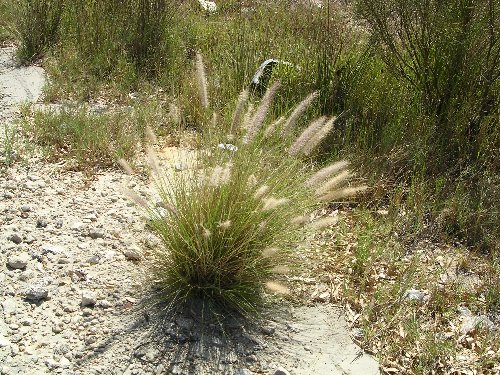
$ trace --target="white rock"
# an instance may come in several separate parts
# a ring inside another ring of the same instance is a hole
[[[2,335],[0,335],[0,348],[6,347],[10,345],[11,343],[7,338]]]
[[[17,308],[15,300],[11,298],[8,298],[1,302],[1,304],[3,309],[3,313],[6,314],[12,314],[16,312]]]
[[[474,331],[478,328],[483,329],[489,331],[495,331],[496,327],[494,323],[485,315],[481,315],[479,316],[466,316],[462,323],[460,331],[464,335]]]
[[[22,252],[22,253],[9,257],[8,261],[8,265],[12,268],[17,269],[25,269],[28,263],[31,258],[29,254],[25,252]]]
[[[201,7],[204,10],[211,13],[216,12],[217,8],[216,3],[212,1],[202,0],[198,0]]]
[[[81,306],[83,307],[88,306],[94,306],[97,302],[97,296],[95,292],[87,290],[82,292]]]

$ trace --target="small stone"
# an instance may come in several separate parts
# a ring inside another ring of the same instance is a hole
[[[141,249],[137,246],[133,245],[129,247],[124,251],[124,256],[129,260],[137,261],[141,259],[142,258]]]
[[[175,167],[175,170],[179,172],[182,171],[186,170],[187,169],[187,165],[185,163],[179,162],[177,163],[176,163],[174,167]]]
[[[404,297],[407,300],[412,301],[425,302],[429,300],[430,296],[427,294],[421,291],[414,289],[410,289],[405,292]]]
[[[8,263],[9,267],[13,268],[14,269],[25,269],[31,257],[28,253],[24,252],[21,253],[10,257],[9,256]]]
[[[27,212],[31,212],[32,210],[32,208],[28,205],[22,205],[20,208],[21,211],[27,213]]]
[[[10,241],[15,243],[16,244],[20,244],[22,242],[22,238],[19,234],[15,233],[14,233],[10,235],[9,235],[7,239]]]
[[[91,228],[89,231],[88,235],[93,239],[104,238],[105,236],[103,229],[99,228]]]
[[[98,306],[104,309],[110,308],[114,305],[112,303],[107,300],[100,300],[98,304]]]
[[[5,337],[1,335],[0,336],[0,348],[6,347],[12,344],[11,343],[6,337]]]
[[[91,257],[86,261],[90,264],[94,264],[93,265],[99,264],[100,260],[100,257],[97,255],[95,255]]]
[[[71,362],[65,357],[63,356],[60,361],[59,364],[59,365],[61,368],[66,369],[70,367],[71,366]]]
[[[7,298],[1,303],[3,310],[4,315],[10,314],[14,314],[16,312],[17,308],[15,300],[11,298]]]
[[[457,311],[460,315],[465,317],[469,317],[473,315],[472,313],[467,307],[463,306],[459,306],[457,309]]]
[[[48,298],[49,292],[47,286],[47,282],[43,280],[34,283],[28,286],[25,291],[25,298],[36,302],[37,301]]]
[[[244,368],[240,368],[235,371],[234,375],[253,375],[253,372],[248,369]]]
[[[21,320],[21,324],[24,326],[30,326],[34,323],[34,319],[29,317],[27,317]]]
[[[48,221],[47,219],[43,217],[39,217],[37,220],[36,228],[46,228],[48,225]]]
[[[3,193],[3,197],[6,199],[12,199],[14,198],[14,194],[8,191],[7,191]]]
[[[25,239],[24,240],[25,243],[30,244],[31,244],[36,241],[36,238],[32,235],[27,235]]]
[[[97,302],[97,296],[95,292],[89,291],[83,291],[82,293],[81,306],[83,307],[90,306],[94,306]]]
[[[60,246],[56,245],[47,244],[43,244],[41,247],[43,254],[59,254],[64,253],[64,248]]]
[[[271,326],[265,326],[261,328],[262,333],[269,336],[274,334],[275,332],[275,328]]]
[[[274,370],[273,375],[290,375],[290,373],[284,368],[280,366],[278,367]]]
[[[478,328],[483,329],[487,331],[492,331],[496,330],[495,324],[485,315],[481,315],[479,316],[466,316],[463,322],[460,330],[463,335],[473,332]]]

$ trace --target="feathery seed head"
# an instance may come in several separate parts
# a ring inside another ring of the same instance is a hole
[[[282,135],[287,136],[289,135],[296,123],[298,119],[308,108],[311,105],[315,98],[317,98],[319,93],[317,91],[310,94],[300,103],[299,103],[285,123],[285,124],[282,130]]]
[[[335,176],[333,177],[328,180],[319,187],[317,188],[315,192],[316,196],[321,196],[329,192],[333,189],[337,187],[348,178],[351,176],[350,172],[346,170]]]
[[[266,287],[272,292],[277,294],[281,294],[286,295],[290,294],[290,289],[285,286],[284,285],[277,282],[272,281],[268,281],[266,284]]]
[[[255,175],[253,174],[251,174],[248,178],[247,183],[247,187],[251,189],[257,185],[257,179]]]
[[[364,191],[368,188],[365,184],[357,187],[350,187],[334,191],[326,194],[318,198],[322,202],[331,202],[337,200],[343,199],[348,197],[353,196],[360,192]]]
[[[260,129],[263,123],[271,104],[274,97],[281,84],[278,80],[272,86],[268,88],[260,104],[251,120],[247,130],[244,141],[248,143],[252,141]]]
[[[230,134],[234,134],[241,125],[241,122],[245,105],[248,102],[249,92],[247,88],[240,93],[235,111],[234,112],[232,123],[231,127]]]
[[[270,247],[272,248],[267,248],[262,251],[262,256],[265,257],[272,257],[278,254],[279,253],[279,249],[274,247]]]
[[[151,146],[148,145],[146,148],[147,159],[148,165],[152,171],[154,175],[158,177],[160,176],[160,172],[159,163],[155,153]]]
[[[328,226],[335,225],[338,221],[338,217],[336,216],[332,216],[334,217],[326,217],[313,221],[310,226],[315,230],[319,230],[324,228]]]
[[[232,220],[227,220],[223,222],[220,222],[218,226],[221,230],[225,230],[230,228],[232,222],[230,221]]]
[[[305,224],[309,221],[309,218],[306,216],[298,216],[293,218],[292,218],[290,222],[293,225],[301,226]]]
[[[294,156],[298,154],[304,147],[315,135],[324,125],[327,119],[324,115],[312,121],[309,126],[305,129],[288,150],[289,155]]]
[[[139,206],[146,209],[150,208],[146,200],[140,196],[134,191],[123,186],[122,190],[124,195],[128,198],[134,203],[138,206]]]
[[[337,118],[332,118],[323,125],[316,133],[313,137],[309,139],[302,149],[303,154],[307,156],[317,147],[326,136],[330,133],[333,128],[334,123],[336,119]]]
[[[254,197],[255,199],[259,199],[263,197],[263,196],[267,194],[270,189],[269,186],[265,185],[263,185],[255,192]]]
[[[265,211],[272,210],[289,202],[289,199],[285,198],[278,198],[271,197],[263,199],[263,203],[264,203],[262,208],[264,212]]]
[[[316,185],[322,182],[328,178],[335,173],[347,167],[350,164],[346,161],[339,161],[332,164],[321,169],[317,172],[310,178],[305,183],[306,187],[311,187]]]
[[[118,163],[120,166],[124,171],[126,173],[130,175],[134,174],[134,172],[132,168],[128,162],[124,159],[120,159],[119,158]]]
[[[151,144],[155,144],[159,142],[158,141],[156,135],[151,127],[148,124],[145,129],[145,133],[146,137]]]
[[[264,132],[264,136],[267,137],[271,136],[275,131],[285,120],[285,118],[283,117],[281,117],[275,121],[268,126],[265,130]]]
[[[203,63],[203,59],[201,54],[197,52],[196,57],[196,71],[199,93],[200,101],[203,108],[207,109],[209,105],[208,94],[208,90],[207,79],[205,69],[205,67]]]

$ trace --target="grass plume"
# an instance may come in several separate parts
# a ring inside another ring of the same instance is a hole
[[[313,92],[306,97],[294,110],[285,123],[282,130],[282,135],[288,136],[293,129],[297,121],[300,117],[311,105],[314,100],[318,97],[319,93],[317,92]]]

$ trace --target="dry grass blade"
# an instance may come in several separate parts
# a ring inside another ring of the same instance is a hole
[[[208,87],[206,74],[202,56],[199,52],[196,55],[196,73],[198,85],[199,92],[200,102],[203,108],[207,109],[209,105],[208,92]]]
[[[312,103],[318,96],[319,92],[313,92],[306,97],[301,103],[299,103],[285,123],[285,124],[282,130],[282,135],[287,136],[289,135],[296,123],[298,119],[309,107]]]
[[[345,168],[350,164],[346,161],[339,161],[321,169],[306,181],[305,185],[308,187],[313,187],[327,179],[332,175]]]
[[[261,102],[254,115],[250,121],[250,123],[247,127],[247,133],[245,137],[245,142],[251,142],[256,135],[260,129],[262,125],[275,95],[281,84],[277,81],[269,88],[268,88]]]
[[[327,118],[323,116],[312,121],[309,126],[305,129],[288,150],[289,155],[293,156],[297,155],[313,136],[323,127],[325,122]]]

